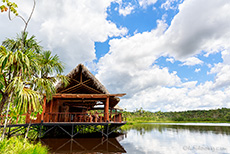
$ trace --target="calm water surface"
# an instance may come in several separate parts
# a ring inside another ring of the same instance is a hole
[[[48,145],[51,153],[118,153],[141,154],[194,154],[207,154],[211,153],[216,154],[230,154],[230,124],[204,124],[190,123],[182,124],[163,123],[159,124],[141,124],[137,126],[127,127],[125,135],[114,138],[105,139],[91,138],[90,139],[84,138],[75,139],[71,140],[67,139],[43,139],[41,143]]]

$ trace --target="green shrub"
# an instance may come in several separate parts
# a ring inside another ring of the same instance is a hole
[[[40,145],[42,144],[40,143],[33,144],[28,142],[29,141],[22,138],[15,137],[11,137],[9,140],[5,139],[2,141],[0,141],[0,153],[5,154],[47,154],[48,152],[48,148],[44,146]]]
[[[225,119],[228,121],[230,121],[230,112],[229,112],[225,115]]]

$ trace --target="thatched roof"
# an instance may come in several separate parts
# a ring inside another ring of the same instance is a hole
[[[77,65],[72,71],[67,74],[67,76],[70,80],[70,81],[67,87],[64,87],[62,83],[60,82],[57,84],[56,89],[57,93],[63,93],[82,94],[110,94],[108,90],[106,89],[104,85],[103,86],[99,80],[82,64]],[[111,107],[114,107],[120,100],[118,97],[110,97]],[[81,83],[83,84],[80,84]]]
[[[109,94],[108,90],[103,86],[105,85],[102,85],[94,75],[82,64],[79,64],[79,65],[75,67],[72,71],[67,74],[67,76],[70,80],[71,79],[75,78],[77,74],[81,71],[82,71],[82,74],[93,81],[93,85],[104,94]],[[56,87],[58,93],[59,90],[60,92],[60,89],[63,89],[63,84],[60,82],[59,82]]]

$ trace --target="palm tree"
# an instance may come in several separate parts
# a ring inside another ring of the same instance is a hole
[[[66,77],[59,74],[62,73],[64,68],[62,64],[57,55],[52,56],[50,51],[42,51],[42,47],[36,42],[34,35],[27,40],[28,34],[26,33],[22,33],[23,37],[18,37],[15,39],[9,39],[5,40],[0,48],[0,112],[1,114],[5,107],[6,109],[6,114],[5,125],[4,130],[6,127],[9,108],[10,106],[14,107],[16,112],[18,113],[37,112],[41,108],[41,104],[44,93],[48,99],[51,99],[56,90],[54,84],[58,80],[62,80],[66,86],[68,82]],[[4,138],[4,131],[3,132],[2,139]]]
[[[30,36],[32,37],[28,38],[28,32],[22,32],[21,35],[17,35],[16,39],[12,39],[8,38],[4,41],[3,41],[2,45],[8,49],[9,50],[13,52],[15,52],[17,50],[22,50],[24,52],[27,50],[32,50],[36,53],[40,53],[42,51],[42,47],[39,44],[35,38],[35,36]]]
[[[68,80],[66,77],[67,76],[59,75],[63,72],[64,68],[63,64],[62,63],[59,59],[58,55],[54,55],[54,56],[51,55],[51,51],[42,51],[38,56],[38,62],[41,69],[39,73],[40,74],[40,78],[37,78],[33,81],[35,81],[34,88],[35,89],[41,92],[45,89],[46,96],[48,100],[52,98],[52,93],[53,95],[56,91],[55,87],[53,86],[56,81],[59,80],[63,81],[67,86]],[[52,76],[52,77],[49,75],[53,75],[56,74],[56,76]]]
[[[41,106],[40,104],[44,94],[46,94],[50,99],[55,92],[55,88],[54,84],[58,79],[62,81],[66,84],[69,82],[65,76],[58,74],[62,73],[64,68],[57,55],[52,56],[50,51],[42,51],[42,47],[36,41],[34,35],[27,40],[28,34],[25,32],[24,41],[19,36],[15,39],[7,39],[0,48],[0,101],[0,113],[2,113],[3,109],[9,106],[10,103],[16,108],[18,112],[22,112],[24,113],[34,111],[38,111]]]

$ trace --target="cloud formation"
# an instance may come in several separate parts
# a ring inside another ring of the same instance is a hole
[[[182,66],[185,65],[192,66],[196,65],[201,64],[204,62],[199,59],[195,57],[190,57],[184,60],[180,60],[183,62]]]
[[[110,5],[112,1],[108,0],[98,0],[96,4],[95,1],[91,0],[75,1],[74,0],[66,1],[62,0],[58,1],[48,1],[42,0],[37,2],[35,11],[29,26],[30,35],[31,34],[38,36],[38,40],[43,40],[42,45],[53,51],[59,55],[61,59],[65,62],[67,66],[66,73],[70,71],[73,67],[80,63],[88,62],[92,61],[96,58],[94,46],[94,42],[102,42],[106,41],[109,37],[118,36],[122,36],[127,33],[127,29],[122,27],[117,27],[116,24],[110,21],[106,20],[107,16],[107,9]],[[17,1],[19,5],[19,12],[24,16],[28,16],[31,11],[32,3]],[[13,24],[20,22],[18,18],[17,21],[12,23],[8,21],[6,25],[14,25],[14,27],[18,27]],[[0,17],[2,19],[8,20],[5,14],[1,14]],[[19,31],[20,27],[13,31]],[[5,35],[9,36],[7,32]]]
[[[144,10],[149,6],[152,7],[158,0],[140,0],[135,2],[136,6],[132,3],[127,3],[124,6],[122,0],[98,0],[96,4],[94,0],[72,1],[46,1],[42,0],[37,1],[36,10],[29,25],[28,31],[32,34],[36,36],[38,40],[42,40],[41,44],[47,49],[51,50],[58,54],[66,65],[66,74],[79,63],[93,62],[96,59],[94,42],[103,42],[111,38],[109,42],[110,48],[108,53],[101,57],[96,65],[97,77],[108,89],[112,93],[117,93],[126,92],[128,95],[121,100],[121,106],[130,110],[142,107],[145,109],[153,111],[164,110],[162,111],[197,109],[203,109],[223,107],[230,107],[229,103],[230,97],[230,38],[230,4],[228,0],[208,0],[188,0],[185,1],[175,8],[173,3],[182,1],[174,0],[168,0],[160,6],[163,9],[178,9],[178,14],[174,16],[170,25],[166,24],[166,18],[167,14],[163,15],[161,19],[157,19],[157,28],[141,33],[136,33],[132,36],[127,36],[128,29],[117,25],[107,19],[107,12],[113,2],[122,4],[118,11],[121,16],[133,15],[138,7]],[[171,70],[166,66],[160,66],[156,61],[159,57],[163,57],[173,65],[179,64],[184,67],[192,67],[198,75],[204,69],[193,67],[199,65],[200,68],[203,64],[207,64],[200,57],[204,56],[208,57],[217,52],[221,53],[223,62],[208,64],[209,68],[208,75],[214,75],[216,79],[200,83],[197,81],[184,81],[177,71]],[[23,23],[18,18],[11,22],[7,18],[7,14],[0,14],[0,26],[1,33],[0,38],[1,41],[8,37],[12,37],[21,30],[23,29]],[[28,16],[32,7],[32,1],[28,2],[18,0],[19,8],[19,12],[24,16]]]
[[[229,48],[230,28],[230,12],[226,10],[230,9],[230,5],[228,1],[218,1],[212,0],[208,2],[204,0],[188,0],[179,5],[179,12],[172,20],[171,25],[167,25],[164,20],[158,20],[158,27],[149,32],[138,33],[131,37],[126,37],[119,39],[114,39],[109,42],[110,46],[110,52],[101,58],[98,64],[98,73],[96,76],[113,92],[127,92],[128,96],[121,101],[122,107],[132,110],[142,107],[146,109],[154,111],[161,110],[166,111],[196,109],[205,109],[223,107],[230,107],[229,100],[230,97],[229,66],[226,62],[217,64],[211,69],[210,74],[216,74],[215,81],[208,81],[199,84],[195,81],[190,81],[182,82],[176,71],[171,72],[165,67],[158,66],[155,62],[161,56],[168,56],[167,61],[173,62],[174,60],[181,61],[182,65],[193,66],[204,62],[194,56],[198,54],[205,53],[208,55],[217,52],[222,52],[222,59],[229,59],[229,51],[225,50]]]

